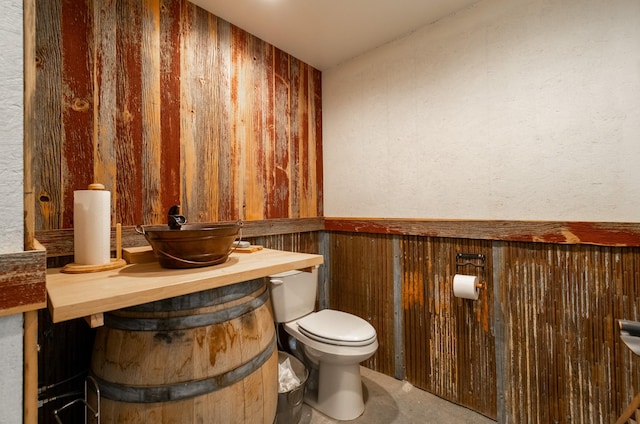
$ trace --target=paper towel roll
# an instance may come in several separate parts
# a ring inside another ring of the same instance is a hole
[[[105,190],[101,184],[91,184],[88,190],[80,190],[74,191],[74,263],[82,265],[102,265],[110,262],[110,229],[111,219],[110,192]]]
[[[479,288],[477,287],[478,281],[478,277],[469,275],[463,275],[455,274],[453,281],[453,286],[454,296],[467,299],[477,300],[479,296]]]

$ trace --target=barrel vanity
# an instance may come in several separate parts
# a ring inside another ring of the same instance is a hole
[[[264,249],[250,253],[232,253],[226,263],[210,267],[191,269],[165,269],[156,262],[131,264],[119,269],[85,274],[68,274],[52,268],[47,273],[48,306],[54,323],[84,317],[92,327],[98,327],[92,356],[91,377],[100,390],[100,423],[180,422],[273,423],[277,405],[277,352],[271,302],[264,277],[291,270],[310,270],[324,261],[321,255]]]

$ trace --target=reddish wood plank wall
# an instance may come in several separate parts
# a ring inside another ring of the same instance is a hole
[[[36,196],[36,231],[73,227],[73,190],[86,188],[92,182],[102,182],[112,193],[113,221],[126,225],[163,223],[169,206],[179,203],[190,222],[322,217],[321,72],[185,0],[163,1],[37,0],[37,66],[33,177]]]
[[[46,252],[42,250],[33,250],[29,251],[7,254],[0,254],[0,316],[10,315],[39,309],[46,306],[46,290],[45,286],[46,274]]]

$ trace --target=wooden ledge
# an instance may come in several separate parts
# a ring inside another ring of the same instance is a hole
[[[586,244],[617,247],[631,247],[640,246],[640,223],[549,221],[456,220],[385,219],[367,218],[351,218],[334,217],[325,219],[325,230],[329,231],[423,236],[521,242],[561,244]]]
[[[296,269],[305,269],[323,263],[323,255],[300,253],[264,249],[253,253],[233,253],[226,263],[209,267],[189,269],[162,269],[157,262],[151,263],[132,264],[120,269],[86,274],[63,274],[59,269],[49,269],[46,276],[49,299],[49,309],[54,323],[77,318],[85,318],[92,327],[102,325],[102,313],[110,311],[228,285]]]
[[[40,309],[46,307],[46,250],[40,249],[8,254],[0,254],[0,317]]]

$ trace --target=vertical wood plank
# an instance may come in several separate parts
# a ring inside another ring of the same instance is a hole
[[[300,61],[292,57],[288,57],[288,80],[289,96],[288,100],[289,126],[289,144],[288,148],[289,158],[291,165],[288,173],[290,197],[288,201],[292,216],[299,217],[301,213],[303,194],[302,180],[303,176],[299,169],[304,167],[303,154],[304,148],[301,143],[301,138],[303,135],[301,128],[304,118],[301,112],[301,98],[304,94],[304,89],[301,84],[304,80],[303,70]],[[300,202],[290,202],[291,199],[300,199]]]
[[[23,14],[24,28],[24,119],[23,160],[23,188],[24,232],[23,236],[24,242],[24,250],[33,250],[35,235],[35,206],[33,157],[35,141],[35,133],[34,128],[35,116],[34,112],[36,87],[36,15],[35,0],[25,0]]]
[[[160,193],[162,217],[155,220],[148,216],[144,216],[145,223],[152,224],[165,223],[164,213],[173,205],[179,205],[181,201],[180,144],[181,137],[180,122],[180,109],[177,105],[180,101],[181,53],[181,31],[180,27],[183,2],[168,0],[162,0],[160,6],[160,61],[159,65],[160,83],[160,139],[158,148],[160,152]]]
[[[209,222],[217,220],[217,176],[219,164],[219,141],[215,130],[217,123],[212,120],[217,77],[215,63],[215,49],[203,49],[211,40],[215,40],[215,30],[216,18],[200,8],[190,4],[185,12],[184,28],[189,30],[183,32],[184,40],[181,71],[182,97],[183,148],[182,168],[184,177],[182,181],[185,202],[184,214],[193,222]]]
[[[309,139],[309,143],[315,148],[315,160],[313,164],[315,172],[315,194],[314,198],[316,203],[316,208],[315,210],[316,216],[324,216],[323,203],[323,172],[322,135],[322,75],[320,71],[312,68],[309,70],[312,74],[312,86],[310,94],[310,106],[312,109],[312,117],[311,131]]]
[[[232,25],[222,19],[218,19],[217,28],[216,50],[217,54],[217,72],[219,76],[219,81],[217,85],[217,105],[215,118],[220,142],[219,167],[217,174],[219,196],[217,204],[219,221],[228,221],[240,218],[240,214],[237,208],[237,204],[235,187],[237,182],[235,177],[236,173],[233,157],[236,148],[233,136],[232,104],[235,98],[232,89],[233,84]]]
[[[310,103],[311,98],[310,93],[310,89],[309,66],[296,59],[299,69],[299,74],[296,112],[298,116],[298,128],[295,143],[298,147],[298,153],[297,178],[299,181],[299,210],[296,216],[301,217],[309,217],[316,215],[315,200],[316,196],[315,185],[315,146],[311,143],[314,141],[310,129],[311,112]]]
[[[34,117],[30,122],[33,126],[32,130],[33,136],[31,168],[32,172],[35,208],[35,229],[62,229],[63,192],[62,151],[62,100],[61,5],[61,0],[44,1],[38,1],[36,5],[36,56],[35,60],[36,74],[36,85],[34,104],[47,106],[34,108]]]
[[[94,26],[92,39],[87,40],[90,45],[93,67],[93,119],[94,163],[93,181],[103,184],[112,194],[112,223],[117,219],[117,162],[116,155],[118,143],[117,134],[117,69],[119,61],[116,46],[116,31],[117,25],[116,0],[103,1],[93,0],[92,7]]]
[[[163,206],[162,199],[162,170],[161,103],[161,56],[160,4],[160,0],[144,0],[142,9],[141,48],[142,98],[141,103],[142,111],[142,166],[144,170],[142,177],[142,191],[145,195],[142,200],[142,218],[154,223],[164,222],[167,211]]]
[[[24,354],[24,418],[23,422],[26,424],[34,424],[38,422],[38,311],[29,311],[24,314],[24,342],[23,346]]]
[[[35,249],[35,201],[32,163],[35,143],[34,116],[36,85],[36,51],[37,47],[36,36],[36,0],[25,0],[23,13],[24,27],[24,156],[24,251]],[[24,323],[23,349],[24,353],[23,396],[23,423],[28,424],[34,424],[38,422],[38,366],[37,343],[38,336],[37,311],[28,311],[23,315]]]
[[[116,164],[117,170],[116,185],[113,196],[115,200],[113,206],[116,210],[116,220],[124,224],[142,222],[143,164],[142,156],[143,146],[142,85],[142,3],[129,1],[117,1],[116,16],[118,26],[127,30],[117,32],[117,84],[116,88],[118,117],[117,126]]]
[[[93,109],[93,80],[94,76],[90,40],[93,40],[93,5],[91,0],[62,0],[61,27],[62,63],[62,122],[63,130],[61,152],[62,156],[63,198],[61,212],[62,228],[69,228],[73,226],[73,190],[85,189],[93,182],[94,170]]]
[[[251,87],[249,76],[250,59],[247,53],[249,46],[250,35],[232,25],[231,36],[231,44],[232,66],[231,76],[232,80],[231,87],[231,119],[232,123],[230,140],[231,146],[231,157],[228,165],[232,171],[234,206],[241,220],[247,219],[246,204],[246,158],[247,140],[251,137],[252,115],[249,110],[251,99],[250,91]]]
[[[273,156],[270,161],[272,167],[271,172],[270,192],[267,198],[267,218],[275,218],[288,216],[289,210],[290,198],[295,192],[295,188],[290,186],[291,182],[290,177],[290,107],[291,91],[290,80],[290,57],[276,47],[274,51],[274,97],[273,114],[279,118],[275,120],[273,148],[272,152]]]
[[[257,220],[264,219],[265,200],[265,162],[264,157],[265,153],[264,118],[261,106],[264,102],[264,98],[268,98],[268,86],[263,78],[266,58],[265,53],[265,43],[253,36],[249,36],[246,40],[247,44],[245,53],[246,57],[242,62],[245,66],[244,75],[248,83],[244,90],[247,94],[246,100],[248,109],[245,113],[245,119],[247,118],[245,134],[245,161],[242,165],[245,169],[245,220]]]

